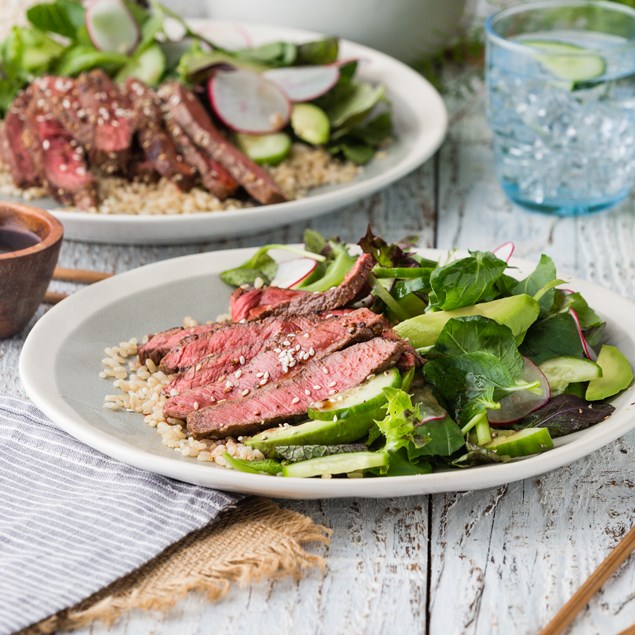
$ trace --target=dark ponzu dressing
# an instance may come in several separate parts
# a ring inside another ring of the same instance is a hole
[[[0,254],[8,253],[28,248],[40,242],[40,237],[33,233],[27,230],[2,227],[0,227]]]

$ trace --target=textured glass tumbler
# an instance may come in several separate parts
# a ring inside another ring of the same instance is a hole
[[[486,43],[487,116],[494,135],[494,149],[497,174],[504,191],[513,202],[526,209],[562,216],[581,215],[608,209],[627,198],[635,179],[635,11],[618,3],[547,0],[522,4],[501,11],[488,18],[485,23]]]

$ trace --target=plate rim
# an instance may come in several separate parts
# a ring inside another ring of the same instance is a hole
[[[148,288],[148,279],[153,277],[161,284],[201,276],[201,262],[213,267],[210,273],[219,272],[229,256],[243,260],[257,248],[242,248],[187,255],[143,266],[82,289],[54,307],[37,322],[27,337],[20,355],[19,368],[20,377],[28,395],[40,410],[70,435],[99,451],[125,463],[183,481],[214,488],[284,498],[390,497],[483,489],[502,485],[538,475],[574,462],[635,429],[635,384],[619,397],[620,407],[609,419],[580,433],[570,436],[571,440],[548,452],[517,462],[421,475],[400,476],[372,479],[317,479],[277,478],[234,471],[210,464],[198,463],[174,453],[173,457],[156,455],[126,444],[91,424],[72,408],[56,387],[54,368],[63,342],[86,319],[117,301],[131,297],[136,288]],[[618,304],[619,314],[631,312],[635,317],[635,303],[610,290],[588,281],[571,277],[570,283],[573,287],[603,295],[612,306]],[[436,257],[447,255],[448,249],[419,249],[421,253]],[[532,262],[513,258],[510,264],[522,267],[533,267]],[[630,341],[635,345],[635,337],[629,336]],[[620,319],[611,318],[619,325]]]
[[[384,53],[361,44],[342,39],[342,46],[352,47],[363,56],[369,57],[371,62],[387,64],[416,87],[416,97],[425,92],[425,114],[434,125],[430,128],[423,126],[422,106],[410,97],[410,91],[398,94],[403,107],[412,109],[417,123],[416,140],[427,138],[427,144],[413,143],[406,156],[390,167],[367,179],[341,184],[327,191],[278,204],[233,210],[198,212],[190,214],[156,215],[107,214],[65,211],[41,205],[41,199],[30,202],[35,205],[43,206],[66,225],[68,238],[122,244],[166,244],[176,242],[170,234],[171,229],[180,228],[188,237],[177,237],[180,242],[202,242],[222,236],[241,235],[246,232],[233,229],[228,233],[224,226],[228,223],[248,226],[260,220],[261,230],[281,226],[295,220],[313,218],[351,203],[356,200],[367,197],[404,177],[433,156],[444,140],[448,130],[448,113],[442,97],[427,79],[402,62]],[[256,30],[274,30],[301,39],[324,35],[316,32],[256,22],[197,18],[188,20],[194,26],[204,29],[206,24],[247,26]],[[152,229],[163,236],[146,239],[131,232],[134,228],[141,232]],[[116,235],[100,239],[106,230]],[[200,225],[205,225],[206,235],[200,236]]]

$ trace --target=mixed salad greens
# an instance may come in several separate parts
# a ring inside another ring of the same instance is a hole
[[[99,67],[120,83],[133,76],[154,87],[169,79],[177,79],[208,94],[210,107],[231,133],[236,144],[257,163],[276,164],[288,157],[293,139],[321,146],[358,164],[366,163],[392,134],[392,121],[384,87],[366,82],[357,78],[358,59],[339,60],[339,39],[331,37],[301,44],[279,41],[252,47],[247,36],[243,47],[231,50],[194,31],[175,13],[153,0],[149,4],[127,0],[55,0],[34,5],[26,13],[28,26],[14,26],[0,46],[0,113],[6,112],[18,92],[37,77],[48,74],[72,77]]]
[[[389,244],[369,230],[358,246],[376,259],[365,304],[391,321],[395,332],[421,353],[423,365],[404,374],[394,368],[371,378],[361,385],[310,407],[306,423],[267,430],[243,442],[264,452],[265,461],[247,461],[225,456],[232,468],[248,472],[304,477],[337,475],[360,476],[406,475],[508,461],[554,448],[553,438],[571,434],[605,420],[615,408],[606,400],[627,388],[634,378],[630,363],[617,348],[602,342],[605,323],[578,292],[563,288],[552,259],[544,254],[533,272],[522,280],[514,276],[508,261],[514,246],[505,245],[494,252],[473,251],[466,257],[439,262],[419,256],[408,244]],[[346,244],[306,230],[304,248],[268,244],[241,266],[221,273],[221,278],[233,287],[245,284],[279,284],[284,276],[288,287],[320,292],[340,283],[357,259]],[[268,252],[282,249],[294,254],[295,258],[278,264]]]

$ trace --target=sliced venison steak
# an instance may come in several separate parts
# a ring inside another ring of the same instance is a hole
[[[164,83],[159,92],[167,107],[168,117],[173,119],[187,134],[196,146],[205,152],[209,157],[222,164],[234,178],[254,199],[263,204],[273,204],[287,201],[285,196],[266,170],[253,162],[228,142],[215,126],[203,106],[193,93],[178,82]]]
[[[317,312],[324,312],[344,307],[353,301],[362,291],[368,282],[368,278],[374,265],[374,258],[368,254],[363,254],[357,260],[355,264],[339,286],[330,289],[324,292],[314,293],[307,293],[269,305],[257,306],[249,312],[248,319],[260,319],[267,316],[289,314],[305,314]]]
[[[303,416],[311,403],[324,399],[337,392],[359,385],[370,375],[392,367],[404,350],[400,343],[379,338],[356,344],[308,364],[290,377],[268,385],[241,398],[227,401],[191,412],[187,417],[187,428],[196,437],[223,438],[227,436],[250,434],[269,427],[277,423],[291,421]]]
[[[172,118],[168,117],[166,121],[167,128],[175,143],[178,150],[189,165],[196,169],[200,177],[203,186],[220,200],[225,200],[234,193],[239,186],[237,182],[221,164],[214,160],[198,149],[184,131]]]
[[[197,336],[207,332],[217,330],[225,326],[223,323],[215,323],[211,324],[202,324],[191,327],[176,327],[150,335],[147,341],[138,348],[138,357],[141,363],[144,363],[147,359],[151,359],[155,364],[159,364],[162,358],[174,347],[178,345],[185,339],[192,336]]]
[[[269,340],[260,352],[249,362],[241,366],[222,380],[205,384],[201,383],[197,370],[198,366],[191,368],[172,388],[180,393],[169,400],[164,407],[165,416],[176,418],[185,418],[189,412],[211,405],[223,399],[237,399],[283,377],[292,375],[313,360],[317,360],[354,343],[371,339],[380,333],[386,325],[384,318],[364,308],[344,316],[325,319],[309,332],[280,334]],[[324,382],[329,383],[325,372]]]

